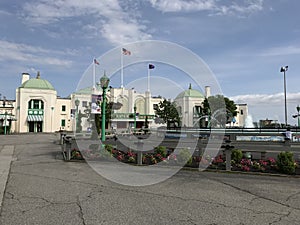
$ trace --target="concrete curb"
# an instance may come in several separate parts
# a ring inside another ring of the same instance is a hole
[[[11,162],[13,159],[14,146],[10,145],[6,145],[8,146],[4,146],[2,150],[0,150],[0,211],[1,213],[2,202],[5,190],[8,177],[10,169]]]

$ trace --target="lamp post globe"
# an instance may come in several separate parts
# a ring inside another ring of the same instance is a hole
[[[75,102],[75,106],[78,107],[80,103],[80,100],[76,99]]]
[[[105,72],[104,74],[100,79],[100,84],[102,89],[106,89],[108,87],[110,80],[106,75]]]
[[[284,102],[285,106],[285,127],[287,127],[287,107],[286,92],[286,71],[288,70],[288,66],[283,66],[285,67],[281,67],[280,72],[283,72],[284,76],[284,101],[285,103]]]
[[[109,84],[110,80],[106,75],[104,71],[104,75],[100,78],[100,83],[102,90],[103,88],[103,92],[102,99],[103,99],[102,104],[101,113],[102,113],[101,130],[101,140],[102,142],[105,141],[105,123],[106,117],[105,119],[106,109],[106,90]]]

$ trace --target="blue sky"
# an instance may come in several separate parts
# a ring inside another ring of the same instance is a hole
[[[300,2],[296,0],[241,0],[237,1],[219,0],[114,0],[107,1],[93,0],[88,1],[74,0],[60,0],[56,1],[36,0],[1,0],[0,8],[0,94],[10,99],[15,99],[15,90],[20,84],[22,72],[28,72],[34,77],[37,71],[41,71],[41,76],[51,82],[60,96],[65,97],[75,91],[84,73],[91,65],[93,57],[99,58],[108,51],[132,42],[146,40],[161,40],[175,43],[184,47],[199,55],[212,71],[219,83],[224,95],[232,99],[237,103],[247,103],[254,121],[267,118],[284,122],[283,74],[279,72],[281,66],[288,65],[287,78],[288,119],[290,124],[296,124],[297,120],[292,118],[292,114],[296,113],[296,107],[300,102],[299,82],[300,66],[300,30],[299,17]],[[166,80],[172,81],[177,84],[188,87],[189,82],[186,76],[177,76],[181,73],[173,68],[163,65],[156,65],[155,70],[151,71],[153,76],[164,76]],[[134,85],[135,74],[140,67],[125,68],[124,75],[124,81],[127,85]],[[169,97],[175,97],[180,89],[174,88],[174,94],[161,87],[161,93],[154,93]],[[121,86],[116,76],[112,78],[111,85],[117,87]],[[152,87],[159,84],[153,81]],[[102,74],[102,67],[98,72]],[[177,74],[174,78],[171,74]]]

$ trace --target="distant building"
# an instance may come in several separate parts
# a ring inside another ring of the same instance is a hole
[[[203,94],[199,91],[194,89],[193,90],[191,84],[188,89],[180,93],[175,99],[176,105],[178,106],[178,110],[181,117],[182,126],[191,127],[206,127],[209,122],[209,117],[202,114],[203,102],[205,99],[211,96],[211,91],[209,86],[205,86],[205,94]],[[237,110],[237,116],[231,118],[231,122],[225,125],[228,127],[246,127],[246,120],[248,117],[248,108],[247,104],[236,104]]]
[[[175,99],[176,105],[178,106],[178,110],[181,118],[181,125],[187,127],[192,127],[196,126],[200,127],[197,124],[201,118],[202,117],[201,112],[202,105],[205,98],[205,96],[199,91],[194,89],[193,90],[191,85],[190,83],[189,89],[186,90],[177,95]]]
[[[267,118],[263,120],[259,120],[259,127],[264,128],[280,128],[281,126],[282,125],[278,123],[278,120],[272,120]]]
[[[71,103],[70,99],[65,99],[57,97],[57,92],[49,81],[42,79],[39,72],[35,78],[30,78],[30,76],[27,72],[22,74],[22,81],[20,86],[16,90],[15,114],[16,116],[15,128],[15,132],[19,133],[28,132],[52,132],[60,130],[72,131],[73,128],[70,115]]]
[[[236,104],[237,110],[237,116],[234,118],[236,118],[231,124],[232,126],[241,127],[254,127],[252,119],[250,118],[248,112],[248,108],[247,104]]]
[[[4,97],[3,99],[0,99],[0,134],[6,134],[11,133],[11,130],[14,129],[14,122],[16,119],[14,114],[15,102],[12,100],[8,100]]]
[[[116,88],[109,88],[107,91],[107,102],[111,102],[120,107],[113,109],[109,126],[107,129],[117,129],[126,130],[130,129],[134,127],[134,121],[136,121],[136,128],[143,128],[145,125],[146,119],[149,126],[152,127],[160,126],[162,124],[156,124],[154,118],[155,120],[155,106],[159,104],[160,101],[164,101],[162,97],[152,97],[150,92],[141,93],[137,93],[134,89]],[[98,96],[100,100],[102,97],[102,91],[101,87],[97,86],[94,91],[91,87],[85,88],[71,94],[71,100],[73,108],[75,108],[74,100],[79,100],[78,112],[81,113],[88,110],[91,106],[91,95]],[[81,122],[82,130],[86,131],[90,129],[92,125],[90,121],[89,116],[81,118]]]

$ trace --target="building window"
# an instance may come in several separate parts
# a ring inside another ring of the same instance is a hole
[[[153,109],[156,110],[158,109],[158,104],[153,104]]]
[[[44,102],[41,100],[37,100],[33,99],[29,101],[28,104],[28,109],[44,109]]]
[[[87,101],[82,101],[82,107],[87,107]]]
[[[65,123],[66,125],[65,120],[66,119],[62,119],[61,122],[61,126],[64,127],[65,127]]]
[[[66,110],[66,106],[64,105],[62,105],[62,111],[65,112]]]
[[[243,115],[243,110],[242,111],[241,109],[240,114]]]
[[[194,115],[195,116],[201,116],[202,114],[202,110],[201,106],[195,106],[193,109],[194,113],[193,111]]]

